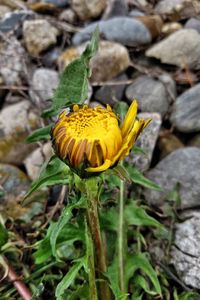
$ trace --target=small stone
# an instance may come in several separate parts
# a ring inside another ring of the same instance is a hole
[[[73,10],[69,8],[70,9],[67,9],[63,10],[59,16],[59,18],[61,21],[65,21],[71,24],[73,24],[76,20],[76,15],[74,11]]]
[[[171,133],[167,130],[163,130],[160,132],[160,136],[158,142],[158,146],[161,154],[160,155],[161,158],[163,158],[167,156],[169,154],[176,150],[184,147],[184,145],[175,135]]]
[[[129,163],[134,164],[142,171],[144,171],[148,170],[152,159],[153,153],[159,133],[162,121],[160,114],[156,113],[139,113],[138,116],[139,119],[147,119],[152,118],[152,120],[149,124],[144,130],[141,135],[138,139],[136,143],[136,146],[140,147],[145,153],[146,154],[138,154],[130,153],[129,157],[128,159]]]
[[[104,19],[104,20],[112,18],[116,16],[126,16],[128,13],[128,3],[126,1],[122,0],[108,0],[107,6],[104,12],[102,19]]]
[[[197,31],[199,34],[200,32],[200,20],[195,18],[191,18],[186,22],[184,27],[187,29],[193,29]]]
[[[51,67],[57,64],[57,62],[58,58],[61,53],[61,49],[58,47],[53,47],[55,48],[51,49],[44,54],[41,58],[42,63],[45,67],[49,68],[53,68]]]
[[[116,85],[105,85],[98,89],[94,95],[94,99],[98,101],[99,101],[105,105],[108,103],[112,106],[119,102],[121,100],[122,100],[126,84],[119,84],[121,80],[122,81],[126,81],[128,78],[126,74],[123,74],[114,79],[114,84],[116,81]]]
[[[181,201],[180,208],[184,209],[199,206],[200,202],[200,187],[199,183],[200,179],[200,149],[195,147],[186,147],[175,151],[170,154],[162,160],[151,170],[146,173],[147,177],[151,180],[159,185],[163,189],[162,193],[157,191],[148,189],[144,189],[144,195],[147,201],[151,204],[156,206],[160,206],[164,205],[166,199],[169,199],[169,194],[174,190],[178,188],[179,193]]]
[[[7,13],[5,17],[1,20],[0,25],[0,31],[5,33],[13,30],[17,31],[17,34],[19,31],[19,35],[21,33],[19,29],[24,21],[29,19],[33,18],[34,15],[32,11],[28,10],[24,11],[19,11]]]
[[[94,58],[92,58],[90,63],[92,71],[92,75],[90,79],[93,82],[97,82],[106,81],[115,77],[124,71],[128,67],[130,63],[128,51],[125,47],[117,43],[106,41],[100,41],[99,45],[99,49],[97,53]],[[68,49],[62,53],[58,60],[58,62],[60,69],[64,69],[68,64],[76,58],[81,55],[85,48],[86,44],[83,44],[76,48],[72,48]]]
[[[200,134],[195,135],[189,142],[188,145],[190,146],[199,147],[200,149]]]
[[[183,26],[180,23],[176,22],[172,22],[168,23],[165,23],[162,28],[162,31],[161,32],[166,36],[167,36],[181,29],[182,29]]]
[[[175,84],[171,77],[168,75],[161,76],[160,80],[155,79],[146,75],[138,77],[130,86],[128,86],[125,93],[128,100],[131,101],[135,98],[138,102],[139,108],[142,112],[159,112],[162,116],[166,114],[169,108],[169,105],[172,100],[170,97],[169,89],[175,98],[176,93],[175,88]],[[164,84],[168,81],[168,85]]]
[[[183,68],[187,65],[194,65],[199,62],[200,58],[200,35],[196,30],[192,29],[182,29],[175,32],[168,37],[154,45],[150,49],[146,51],[146,56],[155,58],[159,59],[164,63],[175,65]]]
[[[15,104],[11,105],[2,109],[0,113],[0,162],[17,164],[21,164],[27,155],[35,148],[35,144],[25,144],[25,140],[28,136],[32,130],[38,128],[39,124],[38,116],[34,113],[30,102],[25,100]]]
[[[53,70],[45,68],[39,68],[34,71],[34,73],[32,79],[31,91],[30,94],[32,99],[36,102],[45,101],[50,99],[53,95],[54,91],[57,87],[59,82],[59,77],[57,72]]]
[[[159,14],[168,14],[170,15],[175,13],[179,13],[183,8],[184,2],[187,0],[162,0],[158,2],[158,3],[155,7],[155,12]]]
[[[171,115],[170,120],[172,123],[179,131],[184,132],[196,132],[200,130],[200,96],[199,98],[200,92],[200,84],[197,84],[179,96],[176,100],[173,106]]]
[[[9,7],[4,5],[0,5],[0,20],[4,18],[7,13],[11,11]]]
[[[31,21],[25,21],[23,24],[23,31],[24,39],[27,49],[31,55],[36,56],[37,56],[43,51],[47,50],[50,46],[55,45],[57,41],[57,37],[59,33],[60,32],[47,21],[45,20],[33,20]]]
[[[181,279],[186,285],[199,289],[200,287],[200,280],[199,276],[200,270],[200,246],[199,248],[200,242],[200,212],[195,210],[188,212],[184,216],[186,220],[180,224],[176,224],[175,233],[175,237],[171,251],[171,262],[174,266]]]
[[[127,17],[115,17],[109,20],[94,22],[87,26],[79,32],[74,35],[72,41],[74,45],[78,45],[90,39],[93,32],[98,25],[99,27],[100,33],[106,40],[110,41],[114,41],[127,46],[138,46],[147,44],[151,43],[152,39],[151,34],[147,27],[139,20]]]
[[[95,18],[101,15],[101,14],[104,10],[106,8],[107,0],[100,0],[102,1],[96,0],[92,0],[88,1],[82,0],[72,0],[72,5],[71,3],[72,8],[81,20],[84,21],[88,20],[92,18]]]
[[[35,150],[29,155],[28,155],[24,161],[24,164],[29,177],[33,180],[36,180],[38,177],[40,173],[42,164],[46,161],[50,159],[50,158],[53,154],[51,142],[47,142],[49,143],[45,143],[41,148],[38,148]]]
[[[0,73],[3,79],[5,84],[10,85],[18,85],[22,84],[22,80],[26,71],[26,64],[27,60],[28,60],[26,55],[25,50],[21,45],[19,41],[13,36],[10,36],[9,41],[3,40],[0,41]]]

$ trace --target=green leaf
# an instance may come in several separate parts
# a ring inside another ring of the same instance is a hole
[[[26,140],[27,143],[31,143],[36,142],[42,140],[46,140],[50,139],[50,134],[52,126],[52,124],[49,125],[44,127],[36,130],[29,136]]]
[[[56,288],[55,295],[57,300],[61,300],[63,299],[62,297],[64,293],[73,282],[76,277],[77,276],[79,271],[82,267],[84,263],[84,258],[82,258],[82,259],[78,261],[72,266],[68,272],[63,278],[59,284],[58,284]]]
[[[125,273],[126,279],[126,285],[128,288],[128,283],[131,277],[133,277],[135,272],[139,269],[143,271],[148,276],[152,283],[154,287],[156,292],[160,295],[161,295],[161,289],[160,284],[158,280],[156,272],[155,272],[145,254],[143,253],[138,253],[140,254],[132,255],[131,255],[127,257],[125,270],[126,274]]]
[[[113,207],[110,208],[104,211],[101,211],[100,219],[101,227],[101,228],[106,230],[113,231],[117,232],[118,230],[118,214],[115,208]]]
[[[139,206],[138,207],[134,200],[132,202],[125,206],[124,213],[125,219],[128,225],[145,226],[153,226],[161,228],[163,228],[162,224],[160,224],[157,220],[152,217],[148,215],[143,207]]]
[[[50,242],[53,256],[57,257],[56,250],[56,244],[58,237],[60,233],[63,229],[66,224],[68,223],[72,216],[72,210],[75,208],[84,208],[85,206],[86,201],[85,198],[82,197],[77,203],[70,205],[66,206],[63,210],[61,215],[58,221],[52,231],[50,235]]]
[[[145,278],[140,275],[138,275],[135,279],[134,277],[134,282],[136,286],[140,286],[146,293],[150,295],[154,296],[158,293],[155,291],[150,289],[149,285]]]
[[[115,113],[119,115],[121,122],[123,121],[126,115],[129,108],[128,104],[125,102],[121,101],[117,103],[114,107],[114,109]]]
[[[106,274],[107,278],[109,279],[110,287],[112,290],[115,297],[115,299],[120,300],[124,300],[128,299],[128,294],[122,294],[120,289],[119,284],[118,268],[117,259],[115,258],[111,266],[108,267],[108,270]]]
[[[8,234],[7,230],[2,224],[1,222],[0,224],[0,248],[6,244],[8,240]]]
[[[99,31],[97,27],[93,34],[91,41],[87,46],[81,57],[73,61],[67,66],[62,75],[60,79],[59,85],[54,94],[53,99],[52,105],[50,109],[43,113],[43,116],[51,116],[57,114],[63,108],[76,103],[82,104],[86,100],[88,93],[88,78],[90,77],[89,62],[92,57],[96,54],[98,47],[99,35]]]
[[[69,167],[56,156],[52,156],[48,162],[45,162],[41,170],[41,172],[39,178],[32,183],[29,190],[26,195],[25,194],[24,200],[28,198],[32,193],[41,188],[46,186],[50,186],[58,184],[67,184],[69,181],[70,171]]]
[[[144,177],[144,175],[135,167],[133,167],[129,165],[127,165],[126,168],[133,182],[137,184],[141,185],[147,188],[153,189],[158,191],[162,191],[162,188],[158,185],[150,180]]]

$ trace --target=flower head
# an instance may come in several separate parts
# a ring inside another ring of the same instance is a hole
[[[77,105],[73,105],[73,111],[69,113],[63,112],[60,115],[52,131],[52,135],[53,145],[57,155],[82,177],[87,177],[91,174],[102,172],[109,168],[114,166],[127,155],[128,155],[141,131],[146,127],[150,120],[136,119],[137,109],[137,103],[134,99],[127,113],[121,128],[119,126],[117,117],[108,104],[106,109],[99,106],[92,108],[85,105],[82,108]]]

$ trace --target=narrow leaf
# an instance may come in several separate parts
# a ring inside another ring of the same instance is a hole
[[[162,224],[160,224],[157,220],[152,217],[148,215],[143,207],[139,206],[138,207],[134,200],[132,202],[125,206],[124,213],[125,219],[128,225],[145,226],[152,226],[156,227],[163,228]]]
[[[158,185],[145,177],[144,176],[136,167],[133,167],[129,165],[125,167],[126,168],[133,182],[137,184],[141,185],[147,188],[153,189],[158,191],[162,191],[162,188]]]
[[[72,284],[78,273],[81,268],[82,268],[83,264],[83,259],[77,262],[71,267],[69,271],[63,278],[59,284],[57,285],[55,293],[56,297],[57,300],[61,300],[64,293],[67,288]]]
[[[126,275],[126,285],[128,288],[128,283],[130,279],[138,269],[142,270],[148,276],[152,283],[154,287],[156,292],[160,295],[161,295],[161,289],[160,284],[158,280],[156,272],[155,272],[145,254],[143,253],[138,253],[140,254],[128,256],[126,262],[126,269],[125,267]]]
[[[49,125],[44,127],[36,130],[29,136],[26,140],[27,143],[31,143],[36,142],[42,140],[46,140],[50,139],[50,135],[52,124]]]
[[[8,239],[8,233],[6,228],[0,223],[0,248],[7,243]]]
[[[53,155],[49,161],[44,163],[41,169],[41,172],[39,178],[34,181],[31,185],[29,190],[26,195],[25,194],[24,200],[28,198],[32,193],[40,188],[57,184],[66,184],[69,182],[69,178],[70,174],[69,167],[57,157]]]

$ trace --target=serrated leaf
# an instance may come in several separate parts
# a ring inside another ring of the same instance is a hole
[[[50,139],[50,134],[52,126],[52,124],[49,125],[44,127],[36,130],[30,135],[29,136],[26,140],[27,143],[31,143],[36,142],[42,140],[46,140]]]
[[[64,299],[62,297],[65,291],[71,285],[78,274],[79,270],[83,267],[84,262],[84,258],[78,261],[72,266],[68,272],[63,278],[59,284],[57,285],[55,293],[56,299],[56,300],[60,300]]]
[[[130,176],[130,177],[134,183],[141,185],[147,188],[153,189],[158,191],[162,191],[162,188],[158,185],[147,178],[135,167],[133,167],[129,165],[128,165],[125,167],[128,172]]]
[[[52,231],[50,235],[50,243],[52,250],[52,252],[53,256],[57,257],[56,250],[56,244],[58,237],[60,233],[63,229],[66,224],[68,223],[72,216],[72,210],[75,208],[84,208],[85,206],[86,201],[85,198],[82,197],[77,203],[70,205],[66,206],[63,210],[61,215],[58,221]]]
[[[136,286],[140,286],[146,293],[150,295],[154,296],[158,293],[155,291],[150,289],[149,285],[145,278],[140,275],[138,275],[135,279],[134,277],[134,282]]]
[[[54,115],[58,113],[62,108],[67,107],[71,105],[76,103],[81,104],[86,100],[88,93],[88,78],[90,77],[89,62],[92,57],[96,54],[98,47],[99,36],[99,32],[98,27],[94,32],[91,41],[87,46],[80,58],[76,59],[69,64],[65,69],[61,76],[60,81],[58,87],[55,92],[52,101],[52,107],[42,114],[46,117]]]
[[[126,221],[128,225],[145,226],[152,226],[156,227],[163,228],[162,224],[161,224],[155,219],[147,214],[144,208],[140,206],[136,206],[138,205],[133,201],[132,202],[126,205],[124,209],[124,213],[125,221]]]
[[[70,171],[69,167],[56,156],[52,156],[49,161],[45,162],[42,167],[41,170],[41,174],[40,172],[39,178],[32,182],[32,183],[29,190],[25,196],[24,199],[25,200],[34,192],[37,190],[46,186],[50,186],[58,184],[67,184],[69,181]]]
[[[1,223],[0,221],[0,248],[6,244],[8,240],[8,234],[7,230]]]
[[[140,254],[132,255],[128,256],[126,260],[125,273],[126,281],[126,285],[128,288],[128,283],[131,277],[133,277],[135,273],[138,269],[142,270],[149,278],[151,281],[154,287],[157,294],[161,295],[161,289],[160,284],[158,280],[157,275],[155,271],[152,267],[149,261],[144,253],[138,253]]]
[[[112,290],[115,297],[115,299],[121,300],[125,300],[128,299],[128,294],[126,294],[122,293],[120,289],[119,284],[118,268],[117,259],[115,258],[111,266],[108,267],[108,271],[107,271],[106,275],[109,280],[110,287]]]

